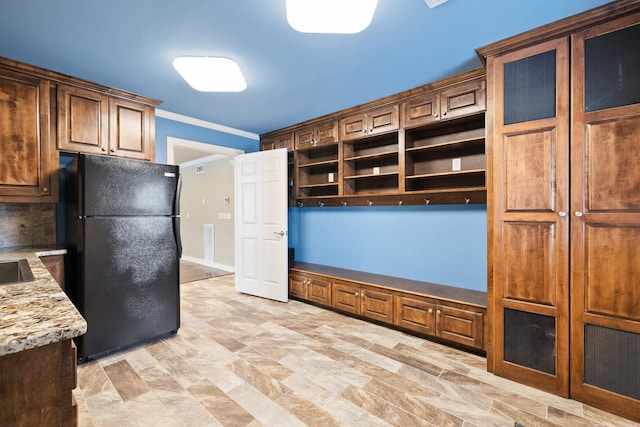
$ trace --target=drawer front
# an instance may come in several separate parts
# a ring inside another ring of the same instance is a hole
[[[357,286],[347,284],[337,283],[334,282],[332,286],[332,307],[355,314],[359,314],[360,302],[360,288]]]
[[[436,312],[436,323],[437,335],[444,339],[480,349],[484,349],[483,330],[484,313],[457,308],[445,305],[438,305]]]
[[[393,322],[393,294],[388,292],[376,291],[369,289],[363,289],[361,292],[361,314],[366,317],[392,324]]]
[[[394,303],[395,311],[395,325],[426,334],[435,335],[435,320],[436,304],[428,300],[415,297],[411,297],[396,295]]]

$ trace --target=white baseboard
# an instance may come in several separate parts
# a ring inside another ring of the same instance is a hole
[[[215,263],[208,262],[202,259],[184,255],[180,258],[186,261],[209,267],[223,270],[231,273],[235,273],[235,267],[226,265],[213,262]]]

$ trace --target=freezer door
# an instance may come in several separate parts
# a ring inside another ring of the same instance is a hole
[[[79,181],[78,207],[80,216],[125,216],[156,215],[160,216],[177,214],[179,195],[179,168],[175,166],[114,157],[78,154],[78,167]]]
[[[179,330],[179,262],[172,217],[128,217],[124,218],[87,218],[84,222],[83,280],[77,285],[82,286],[80,310],[88,325],[87,334],[81,337],[79,344],[80,358],[84,359],[102,353],[152,339]]]

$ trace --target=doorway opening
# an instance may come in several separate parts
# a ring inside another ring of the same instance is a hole
[[[235,216],[233,199],[234,193],[234,157],[245,152],[241,150],[178,138],[167,137],[167,163],[179,165],[182,178],[182,188],[180,204],[181,230],[183,253],[181,260],[181,273],[193,270],[194,265],[199,266],[198,270],[209,271],[214,270],[235,273],[234,248],[234,222]]]

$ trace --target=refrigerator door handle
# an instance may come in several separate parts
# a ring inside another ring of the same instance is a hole
[[[177,183],[175,196],[173,210],[173,215],[179,216],[180,212],[180,202],[181,192],[182,182],[182,178],[181,174],[178,174],[178,178]]]
[[[178,258],[181,258],[182,254],[182,247],[180,229],[180,218],[178,217],[173,217],[173,225],[174,237],[176,242],[176,246],[178,255]]]

